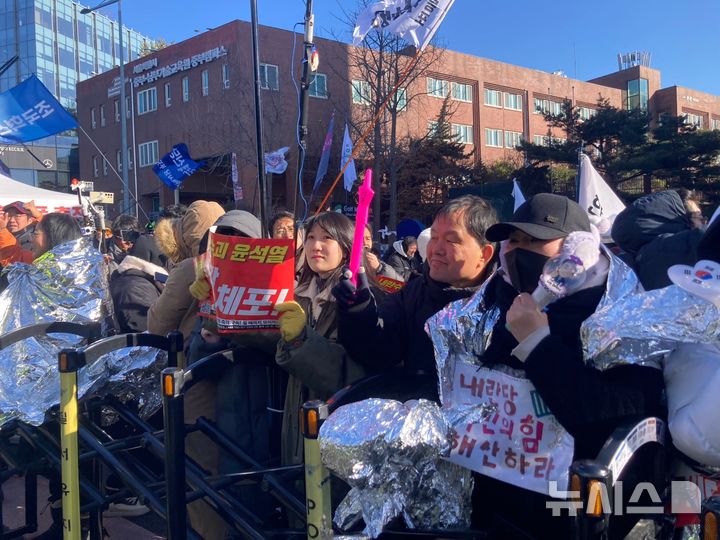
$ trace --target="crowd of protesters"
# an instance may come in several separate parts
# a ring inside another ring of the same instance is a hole
[[[348,269],[355,223],[340,213],[324,212],[300,224],[292,213],[283,210],[271,218],[268,229],[274,239],[295,239],[297,262],[294,300],[274,305],[279,316],[279,331],[220,335],[212,320],[199,317],[198,303],[213,294],[204,269],[195,259],[208,249],[208,231],[250,238],[262,237],[261,221],[247,211],[226,211],[216,202],[202,201],[167,209],[154,224],[154,235],[149,235],[132,216],[121,215],[113,221],[107,252],[109,284],[120,332],[183,333],[189,363],[228,348],[240,349],[245,360],[215,380],[202,381],[185,397],[186,423],[191,423],[201,416],[214,421],[251,457],[261,463],[298,464],[304,459],[299,424],[300,405],[309,399],[327,399],[340,389],[370,374],[389,372],[438,378],[433,346],[425,328],[427,320],[450,303],[480,295],[485,310],[499,309],[499,318],[487,329],[490,339],[479,361],[489,368],[517,374],[531,381],[555,417],[574,439],[575,459],[594,457],[614,429],[628,418],[665,415],[663,371],[644,366],[624,365],[601,371],[584,362],[579,326],[594,313],[608,287],[611,264],[623,264],[597,240],[598,259],[581,288],[541,309],[532,297],[545,263],[559,252],[568,234],[593,231],[585,210],[564,196],[540,193],[521,204],[510,220],[500,223],[492,206],[480,197],[465,196],[449,201],[437,212],[430,227],[417,237],[397,238],[384,259],[373,245],[371,228],[365,229],[363,263],[354,286]],[[639,198],[616,218],[611,234],[621,258],[636,271],[646,291],[670,285],[666,270],[673,264],[695,264],[701,257],[720,262],[717,226],[707,226],[691,194],[666,191]],[[492,531],[492,538],[515,538],[521,529],[536,537],[560,538],[569,534],[569,519],[551,518],[543,495],[476,474],[473,524]],[[0,260],[2,264],[29,263],[58,244],[81,236],[77,222],[63,214],[40,215],[30,200],[4,206],[0,221]],[[198,433],[187,437],[187,454],[211,474],[239,471],[240,465]],[[226,539],[226,525],[203,500],[189,505],[190,523],[204,539]],[[264,519],[271,519],[272,510],[258,490],[247,502]],[[378,284],[381,278],[405,283],[398,292],[388,293]]]

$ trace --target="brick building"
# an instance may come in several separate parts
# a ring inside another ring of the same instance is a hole
[[[233,21],[127,64],[126,75],[134,106],[129,112],[130,188],[148,213],[173,202],[173,193],[153,174],[151,166],[177,143],[186,142],[194,159],[204,159],[207,165],[184,182],[179,194],[181,203],[207,197],[222,202],[231,201],[230,154],[236,153],[246,209],[257,211],[257,191],[251,30],[248,22]],[[515,148],[521,138],[541,144],[547,140],[548,128],[541,111],[559,112],[563,100],[570,100],[584,118],[592,115],[600,98],[617,107],[648,107],[655,121],[661,114],[684,114],[701,128],[720,129],[720,97],[680,87],[661,88],[660,71],[639,65],[586,82],[567,78],[561,73],[548,73],[445,50],[441,61],[429,67],[425,75],[414,80],[403,92],[415,96],[398,116],[398,136],[422,136],[431,129],[446,95],[450,94],[453,105],[452,125],[474,160],[522,159]],[[294,68],[299,85],[303,37],[280,29],[260,27],[261,80],[265,152],[285,146],[292,148],[287,156],[289,167],[283,175],[272,175],[272,201],[276,206],[292,206],[297,158],[295,127],[297,119],[297,93],[291,78],[291,52],[296,39]],[[336,119],[333,150],[326,184],[338,173],[344,119],[355,117],[370,98],[368,85],[351,66],[350,45],[320,38],[315,40],[322,61],[310,89],[307,155],[304,167],[304,184],[311,185],[328,123],[334,110]],[[112,91],[117,71],[110,71],[77,84],[78,119],[100,149],[117,167],[120,161],[120,115],[110,116],[103,127],[96,122],[100,110],[114,111],[117,98]],[[81,137],[80,167],[82,179],[95,181],[95,190],[115,191],[117,201],[122,200],[122,183],[103,162],[100,153],[85,137]],[[550,136],[562,139],[564,134],[556,130]],[[118,204],[110,216],[121,210]]]

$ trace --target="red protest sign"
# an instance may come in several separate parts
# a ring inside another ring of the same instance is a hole
[[[205,259],[206,273],[211,285],[211,310],[215,317],[219,333],[278,329],[278,314],[273,308],[275,304],[293,300],[295,267],[293,243],[291,239],[282,240],[258,239],[222,235],[210,232],[208,251]],[[207,309],[201,309],[201,314],[208,317]]]
[[[404,287],[405,282],[397,280],[384,276],[378,275],[376,278],[379,286],[384,292],[389,293],[393,293],[398,291]]]

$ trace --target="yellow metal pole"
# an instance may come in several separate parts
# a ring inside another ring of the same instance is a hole
[[[323,401],[316,400],[304,403],[302,413],[302,428],[304,439],[305,480],[306,494],[307,524],[307,539],[328,539],[333,537],[331,506],[330,473],[322,464],[318,436],[319,429],[322,422],[327,416],[327,406]]]
[[[64,540],[80,540],[81,536],[80,503],[79,473],[77,377],[78,363],[71,360],[78,357],[76,352],[63,350],[59,356],[60,380],[61,391],[60,404],[60,419],[62,496],[63,534]]]

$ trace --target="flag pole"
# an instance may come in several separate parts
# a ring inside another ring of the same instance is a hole
[[[251,13],[252,41],[255,85],[254,91],[255,105],[255,115],[256,131],[258,179],[261,231],[263,237],[268,237],[267,232],[267,205],[265,183],[265,170],[263,146],[262,110],[261,103],[261,85],[259,51],[258,22],[257,17],[257,0],[250,0]]]
[[[585,142],[581,140],[580,145],[578,148],[578,167],[576,175],[576,201],[579,201],[580,195],[580,182],[582,163],[582,159],[583,150]]]
[[[339,181],[343,176],[347,168],[352,161],[357,158],[359,149],[362,148],[367,138],[373,130],[375,125],[379,120],[389,102],[393,97],[409,75],[410,71],[414,68],[423,50],[419,47],[415,54],[404,71],[398,79],[394,87],[379,108],[368,127],[354,146],[351,156],[345,163],[322,201],[316,210],[315,215],[320,213],[331,196]]]

